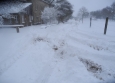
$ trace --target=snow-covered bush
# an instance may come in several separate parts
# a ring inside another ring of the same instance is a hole
[[[61,22],[65,22],[69,20],[72,16],[73,11],[73,7],[72,7],[71,3],[68,2],[68,0],[41,0],[44,1],[48,3],[50,7],[54,7],[54,8],[57,12],[56,11],[58,23]],[[48,12],[50,12],[49,10]]]
[[[57,10],[56,9],[52,7],[50,8],[51,7],[46,7],[42,13],[41,17],[44,23],[57,23]]]
[[[3,19],[1,15],[0,18],[0,25],[3,25]]]

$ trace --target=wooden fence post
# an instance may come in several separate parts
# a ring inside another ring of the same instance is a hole
[[[106,35],[107,28],[108,24],[108,18],[107,16],[105,24],[104,35]]]
[[[92,18],[90,18],[90,28],[92,23]]]
[[[16,27],[16,30],[18,34],[19,32],[19,27]]]

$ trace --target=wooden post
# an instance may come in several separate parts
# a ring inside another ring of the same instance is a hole
[[[90,18],[90,28],[92,23],[92,18]]]
[[[107,28],[108,24],[108,18],[107,16],[105,24],[104,35],[106,35]]]
[[[16,30],[18,34],[19,32],[19,27],[16,27]]]

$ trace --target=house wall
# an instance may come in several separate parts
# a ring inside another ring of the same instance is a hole
[[[32,24],[32,20],[31,22],[30,19],[31,15],[25,14],[19,14],[18,19],[20,25],[29,26],[33,25]]]
[[[41,16],[41,14],[44,9],[44,8],[48,6],[49,5],[43,2],[44,1],[36,0],[32,0],[32,7],[33,13],[32,11],[33,17],[33,24],[38,24],[42,23]]]
[[[30,7],[25,8],[26,13],[20,13],[19,16],[19,24],[23,24],[25,26],[30,26],[32,23],[32,6],[28,6]],[[30,17],[31,17],[31,18],[30,19]]]

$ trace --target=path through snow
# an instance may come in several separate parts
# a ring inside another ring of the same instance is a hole
[[[33,26],[22,28],[21,27],[20,32],[18,35],[14,29],[15,28],[0,28],[0,83],[115,83],[115,64],[114,66],[115,60],[115,38],[114,40],[115,35],[113,30],[115,30],[114,28],[115,24],[112,22],[109,23],[109,27],[106,37],[103,33],[103,20],[99,20],[93,21],[93,26],[91,29],[89,26],[89,21],[86,19],[84,22],[84,24],[71,20],[66,23],[62,24],[42,25]],[[101,72],[90,72],[89,69],[98,69],[95,67],[97,67],[101,68]],[[86,63],[91,64],[87,66],[86,67]]]

